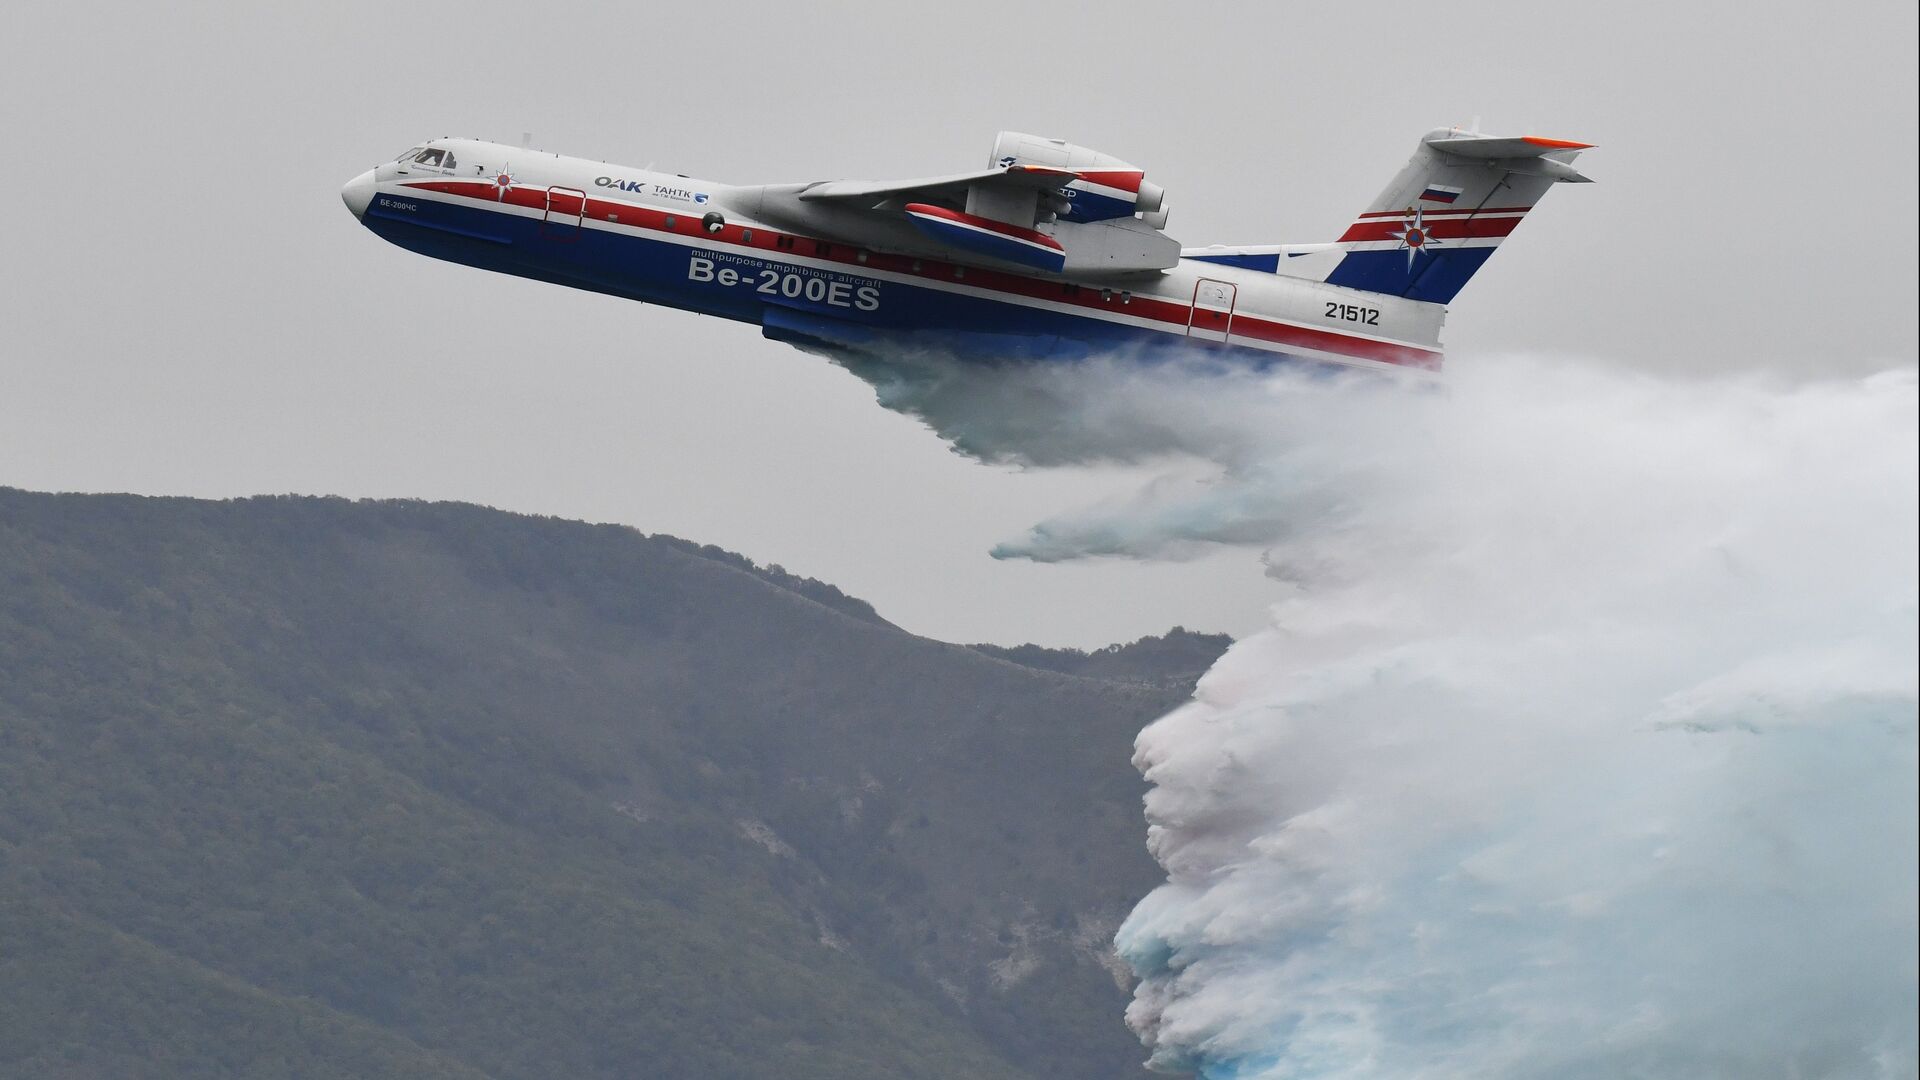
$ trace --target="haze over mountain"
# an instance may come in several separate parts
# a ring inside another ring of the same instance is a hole
[[[1179,702],[1227,641],[1184,632],[1100,652],[949,645],[909,635],[835,588],[670,537],[452,504],[271,497],[226,502],[0,491],[0,1002],[0,1074],[37,1077],[226,1076],[1107,1078],[1140,1074],[1141,1049],[1121,1020],[1128,982],[1110,943],[1121,917],[1162,876],[1146,852],[1131,741],[1141,726]]]

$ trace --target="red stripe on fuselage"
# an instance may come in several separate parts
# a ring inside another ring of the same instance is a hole
[[[1229,340],[1247,338],[1420,369],[1439,370],[1442,354],[1416,346],[1351,337],[1333,332],[1245,315],[1236,312],[1232,318]]]
[[[699,215],[589,197],[582,215],[587,219],[695,238],[703,242],[766,251],[771,259],[792,256],[844,265],[854,274],[864,269],[1008,294],[1089,311],[1113,312],[1185,330],[1193,316],[1193,305],[1096,286],[1037,279],[985,268],[869,251],[851,245],[728,223],[717,232],[707,232]],[[1244,338],[1407,367],[1438,369],[1442,353],[1414,345],[1356,337],[1237,312],[1232,317],[1230,338]],[[546,188],[513,186],[502,199],[493,183],[460,181],[409,182],[403,186],[469,198],[482,203],[506,203],[542,211],[548,205]]]

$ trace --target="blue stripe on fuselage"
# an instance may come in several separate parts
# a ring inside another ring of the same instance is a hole
[[[1257,270],[1277,274],[1280,257],[1278,253],[1257,254],[1237,253],[1218,254],[1184,255],[1185,259]]]

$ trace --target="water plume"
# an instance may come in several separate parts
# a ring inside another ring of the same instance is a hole
[[[1033,465],[1115,461],[1151,467],[1159,478],[1114,504],[1070,509],[999,546],[1002,558],[1178,557],[1211,543],[1255,545],[1287,591],[1268,629],[1239,642],[1200,682],[1194,701],[1140,733],[1135,762],[1150,782],[1148,842],[1169,880],[1137,906],[1116,944],[1141,978],[1128,1017],[1159,1068],[1220,1080],[1597,1077],[1914,1077],[1916,1068],[1916,589],[1916,378],[1911,368],[1864,380],[1679,379],[1539,357],[1456,361],[1441,387],[1282,372],[1251,374],[1116,359],[1050,368],[977,369],[924,357],[864,369],[887,405],[919,416],[966,454]]]
[[[1120,930],[1118,946],[1142,979],[1128,1016],[1160,1067],[1210,1078],[1913,1076],[1916,991],[1915,379],[1910,371],[1852,383],[1692,382],[1517,360],[1464,365],[1441,395],[1295,390],[1347,422],[1321,426],[1314,448],[1277,436],[1272,461],[1249,481],[1264,494],[1269,566],[1293,586],[1267,630],[1241,642],[1201,681],[1194,701],[1141,733],[1134,760],[1148,780],[1149,845],[1169,875]],[[1088,536],[1089,520],[1069,518],[1052,534]]]

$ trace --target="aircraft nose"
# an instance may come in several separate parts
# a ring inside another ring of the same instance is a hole
[[[341,196],[345,204],[356,219],[362,218],[373,196],[376,185],[374,170],[368,170],[348,182],[341,190]]]

